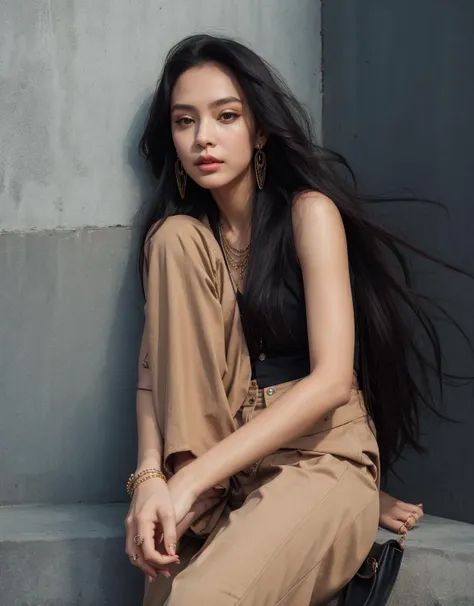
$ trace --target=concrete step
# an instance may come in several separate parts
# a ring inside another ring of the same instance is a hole
[[[130,565],[124,551],[124,520],[127,510],[127,504],[89,505],[81,504],[58,506],[16,506],[0,507],[0,606],[140,606],[144,576]],[[429,516],[425,516],[421,525],[409,533],[401,573],[390,602],[390,606],[474,606],[474,525]],[[393,534],[380,530],[378,540],[382,541],[393,538]]]
[[[405,551],[399,576],[389,601],[389,606],[474,606],[474,525],[467,524],[433,516],[424,516],[421,524],[410,532],[405,543]],[[397,536],[392,533],[380,528],[377,539],[380,543]],[[340,606],[340,599],[336,597],[324,606]]]
[[[390,600],[390,606],[474,606],[474,525],[426,515],[418,527],[409,532],[405,547],[405,552],[399,577]],[[381,529],[377,540],[384,541],[395,536],[391,533]]]
[[[124,521],[128,508],[126,504],[87,505],[81,504],[58,506],[0,506],[0,606],[140,606],[144,575],[130,564],[125,553],[124,534]]]

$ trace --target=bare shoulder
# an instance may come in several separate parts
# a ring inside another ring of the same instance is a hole
[[[293,201],[292,214],[292,221],[295,237],[301,236],[306,232],[316,229],[328,229],[331,225],[340,226],[342,223],[341,215],[335,203],[328,196],[316,191],[309,191],[297,195]]]

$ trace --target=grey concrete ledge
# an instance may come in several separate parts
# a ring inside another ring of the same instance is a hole
[[[0,507],[0,545],[6,542],[23,543],[33,541],[46,541],[100,538],[105,539],[124,537],[124,520],[129,506],[125,502],[116,504],[78,504],[56,505],[17,505]]]
[[[109,505],[23,506],[0,507],[0,605],[13,606],[140,606],[143,586],[143,574],[131,566],[125,554],[124,535],[124,520],[127,510],[127,504],[107,504]]]
[[[390,606],[472,606],[474,602],[474,525],[432,516],[425,516],[420,525],[409,533],[405,545],[405,553],[400,574],[390,601]],[[381,529],[377,539],[382,542],[394,537],[392,533]]]
[[[0,507],[0,603],[10,606],[123,606],[140,606],[143,582],[142,574],[131,567],[124,553],[124,521],[128,504],[106,504],[108,505],[20,506]],[[474,599],[474,525],[429,516],[425,516],[420,526],[409,533],[401,573],[390,602],[390,606],[473,606]],[[378,540],[384,541],[396,535],[380,530]]]

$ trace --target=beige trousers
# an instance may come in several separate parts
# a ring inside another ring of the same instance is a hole
[[[374,541],[378,523],[378,493],[379,457],[372,424],[366,412],[355,378],[350,400],[331,415],[319,421],[301,437],[230,478],[221,487],[221,502],[192,525],[192,536],[184,537],[180,548],[181,565],[171,567],[172,579],[159,578],[152,584],[146,584],[144,606],[249,606],[304,606],[324,603],[340,590],[356,572]],[[148,336],[148,355],[155,410],[164,442],[164,464],[170,473],[169,456],[187,450],[199,456],[255,416],[293,386],[295,382],[280,384],[262,390],[250,378],[250,364],[235,297],[220,249],[208,225],[183,216],[168,219],[152,237],[148,253],[146,328]]]

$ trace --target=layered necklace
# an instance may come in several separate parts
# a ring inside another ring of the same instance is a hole
[[[222,221],[219,221],[219,233],[225,258],[228,264],[236,273],[238,277],[238,281],[240,286],[242,285],[247,268],[250,254],[251,243],[242,249],[240,249],[232,245],[224,233]]]

